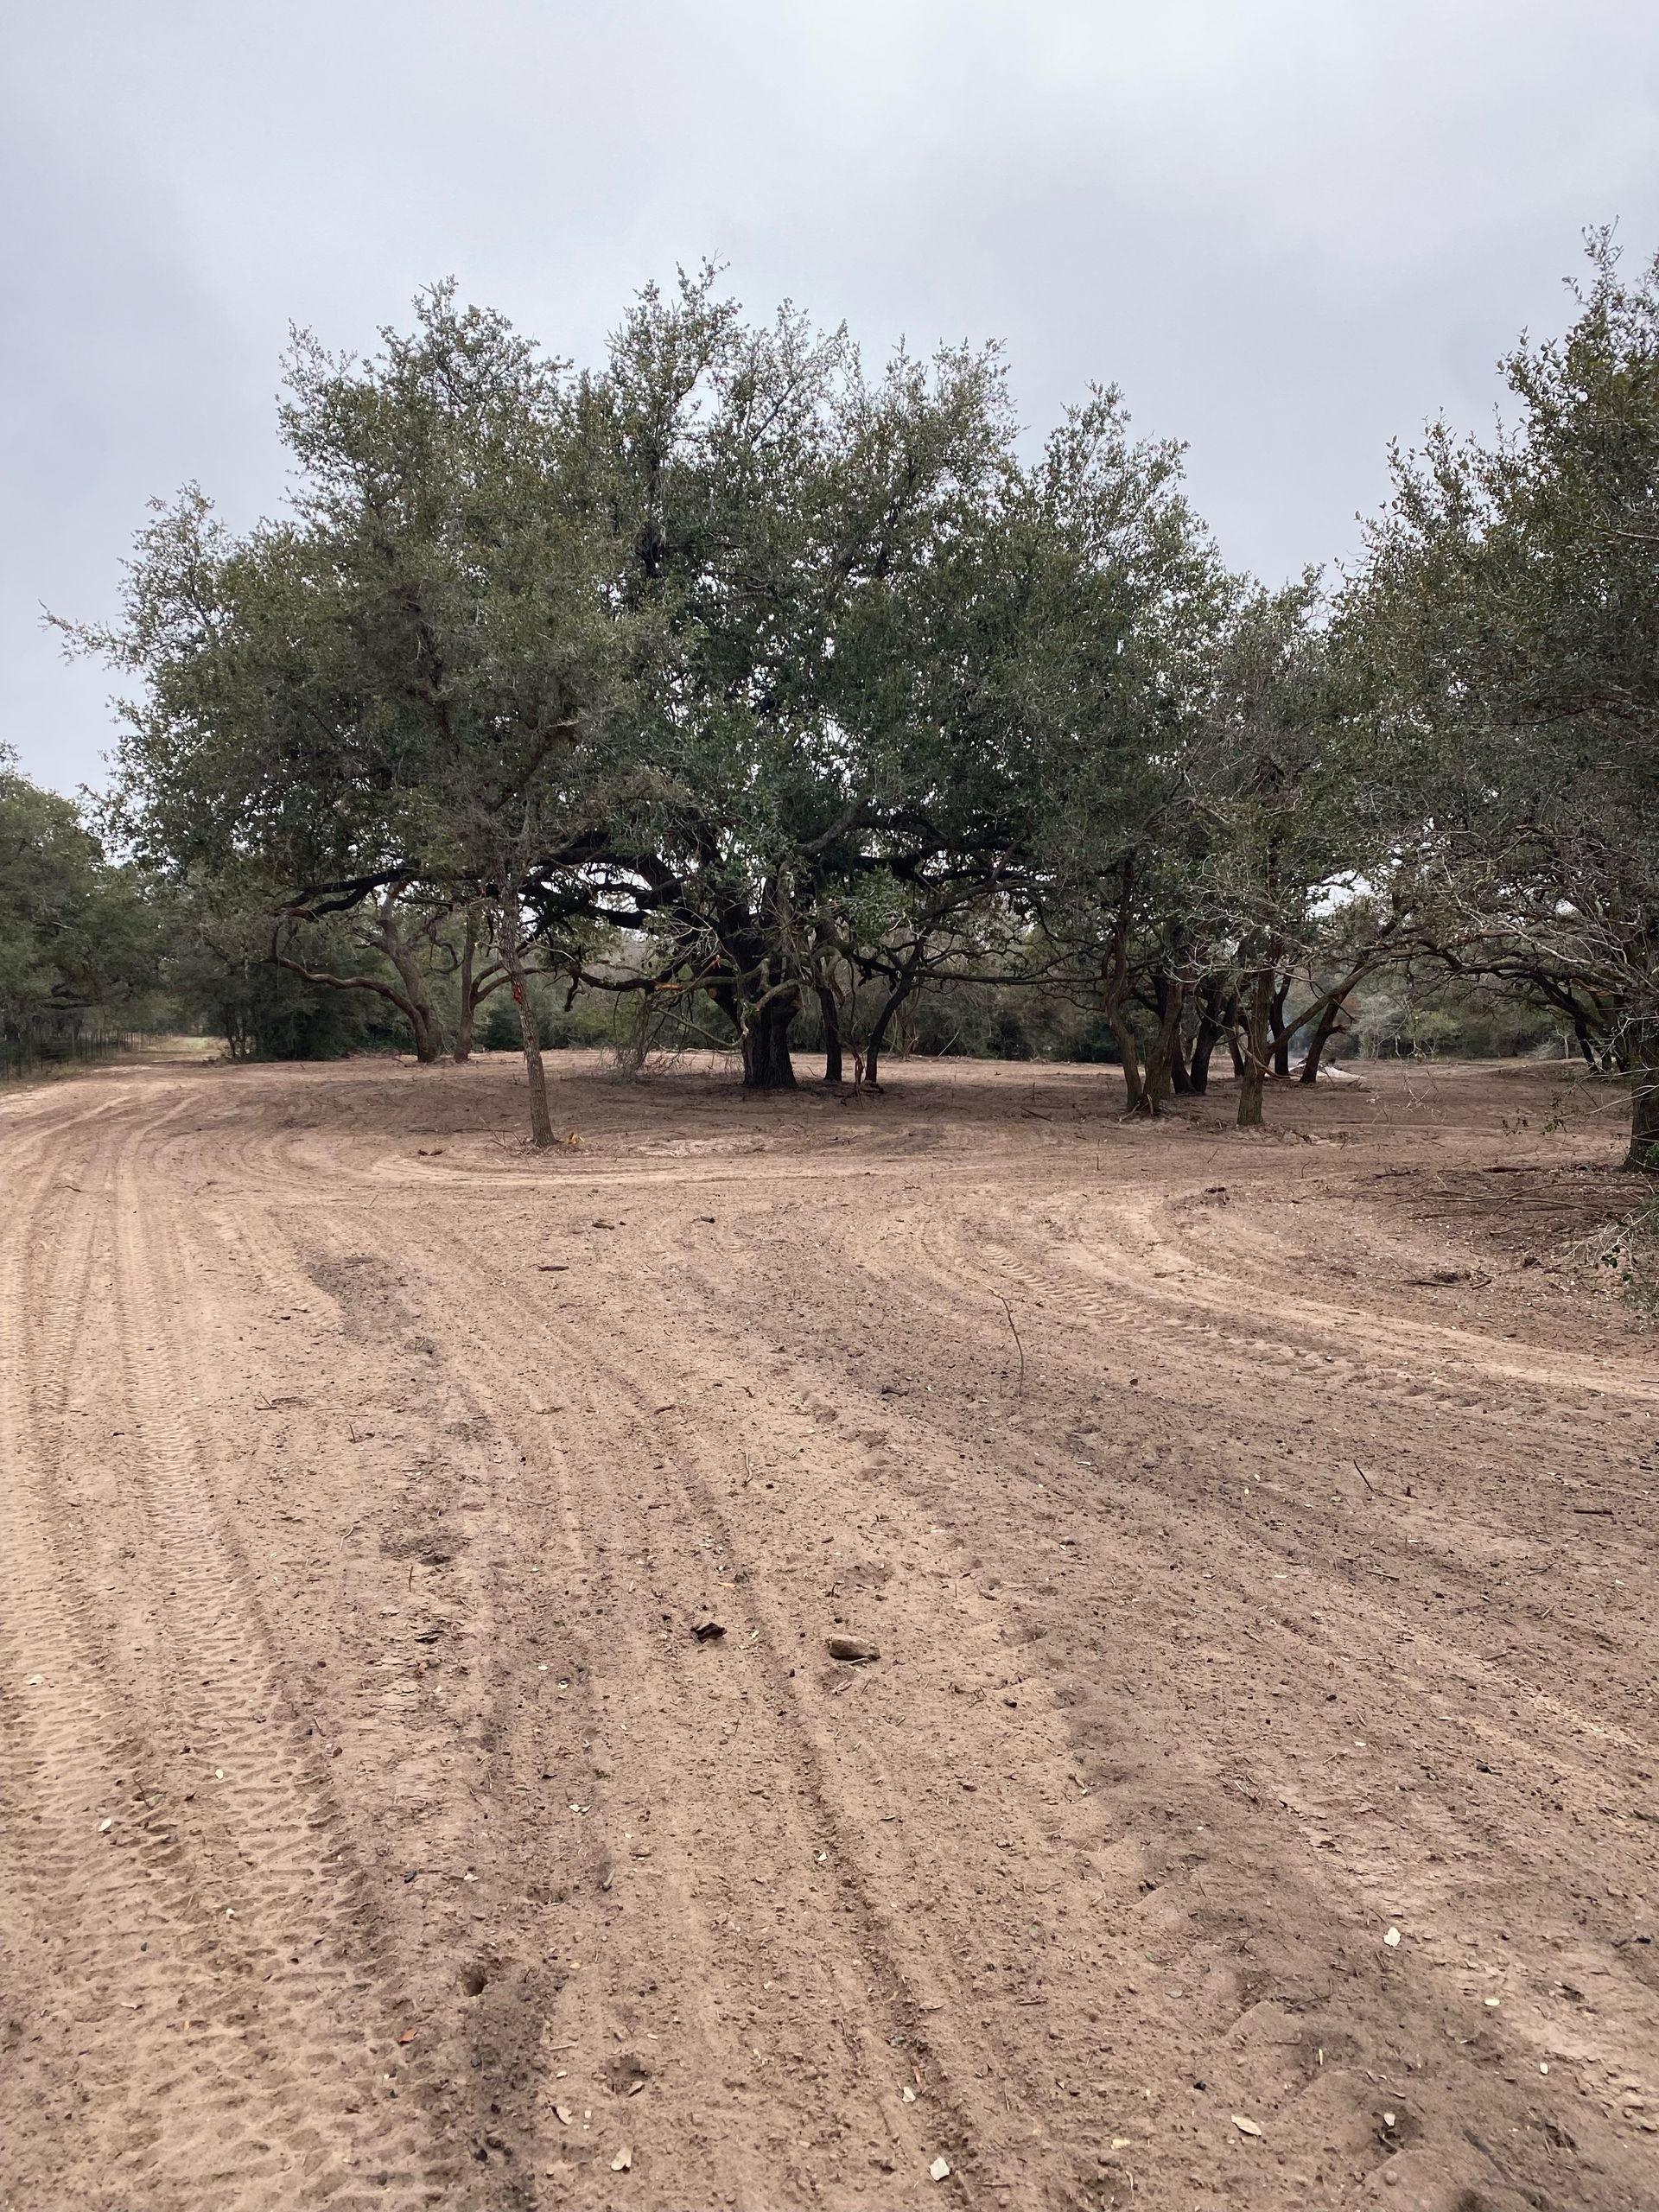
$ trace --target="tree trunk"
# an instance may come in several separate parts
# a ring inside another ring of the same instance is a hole
[[[477,1009],[506,981],[505,975],[498,969],[485,970],[482,976],[475,976],[469,988],[462,998],[457,1034],[452,1049],[454,1059],[458,1063],[465,1062],[469,1057],[474,1040]]]
[[[887,1021],[885,1016],[878,1020],[873,1030],[863,1056],[863,1081],[865,1088],[875,1090],[880,1088],[880,1066],[881,1056],[885,1048]]]
[[[1247,1052],[1243,1057],[1243,1071],[1239,1080],[1236,1125],[1240,1128],[1258,1128],[1263,1125],[1263,1103],[1266,1072],[1265,1065]]]
[[[1285,1014],[1292,978],[1287,973],[1274,987],[1271,994],[1268,1012],[1273,1073],[1278,1077],[1287,1078],[1289,1075],[1290,1034],[1285,1024]]]
[[[1160,1113],[1173,1085],[1174,1065],[1179,1055],[1179,1028],[1185,1008],[1185,988],[1173,985],[1160,977],[1157,988],[1160,1018],[1159,1032],[1146,1061],[1141,1110],[1155,1116]]]
[[[309,969],[302,963],[275,949],[267,956],[270,964],[296,975],[311,984],[339,990],[361,989],[378,996],[397,1007],[409,1025],[419,1058],[430,1062],[442,1055],[442,1030],[439,1033],[436,1050],[420,1051],[423,1037],[430,1044],[430,1012],[394,988],[373,977],[341,977]],[[251,1057],[252,1041],[249,1036],[243,1057]]]
[[[1310,1038],[1300,1077],[1300,1083],[1311,1084],[1317,1082],[1323,1052],[1339,1027],[1343,1008],[1342,997],[1332,995],[1322,1012]]]
[[[1122,861],[1120,893],[1109,954],[1103,959],[1100,975],[1103,1014],[1120,1054],[1125,1087],[1126,1113],[1132,1115],[1147,1110],[1138,1044],[1123,1009],[1131,985],[1128,946],[1137,856],[1133,851]]]
[[[1172,1042],[1169,1065],[1172,1089],[1175,1096],[1186,1096],[1196,1095],[1191,1066],[1183,1046],[1182,1024],[1179,1024]]]
[[[477,963],[480,944],[480,912],[475,905],[467,909],[464,940],[459,971],[459,1013],[456,1031],[451,1045],[452,1058],[457,1065],[467,1063],[473,1049],[477,1007],[500,981],[486,982],[480,976]]]
[[[1192,997],[1192,984],[1168,982],[1168,978],[1160,978],[1157,986],[1157,1008],[1160,1022],[1168,1022],[1171,999],[1174,1004],[1174,1021],[1168,1027],[1164,1058],[1170,1072],[1170,1090],[1180,1099],[1192,1096],[1192,1077],[1181,1039]]]
[[[824,1037],[825,1066],[823,1082],[838,1085],[842,1080],[842,1046],[838,1007],[834,995],[825,984],[818,984],[817,992]]]
[[[799,992],[791,987],[771,995],[747,1008],[742,1030],[743,1085],[747,1090],[771,1091],[797,1087],[789,1045],[790,1031],[799,1006]]]
[[[1210,1065],[1213,1050],[1223,1033],[1220,988],[1213,983],[1205,987],[1200,999],[1198,1022],[1189,1067],[1189,1082],[1193,1095],[1207,1095]]]
[[[459,1011],[457,1025],[451,1048],[453,1059],[459,1065],[468,1061],[474,1041],[475,1004],[473,995],[473,979],[476,944],[476,910],[469,906],[466,914],[464,940],[459,971]]]
[[[1629,1171],[1659,1172],[1659,1026],[1647,1025],[1630,1041],[1631,1109],[1630,1139],[1624,1166]]]
[[[432,1065],[443,1056],[444,1035],[442,1020],[431,1001],[427,978],[404,938],[390,899],[377,914],[377,929],[365,934],[365,939],[390,960],[403,983],[405,1014],[410,1025],[417,1062]]]
[[[1237,1049],[1240,1064],[1237,1124],[1241,1128],[1262,1126],[1264,1087],[1271,1047],[1270,1030],[1271,982],[1265,969],[1251,978],[1244,997],[1244,1035]]]
[[[532,1141],[537,1148],[550,1148],[554,1142],[536,1009],[528,989],[518,941],[518,918],[504,905],[499,938],[501,962],[506,971],[509,988],[518,1013],[522,1043],[527,1073]]]
[[[1139,1046],[1132,1027],[1120,1009],[1114,1007],[1109,1011],[1106,1017],[1109,1029],[1119,1050],[1125,1089],[1125,1112],[1133,1115],[1151,1112],[1141,1066]]]
[[[864,1081],[867,1087],[873,1089],[879,1087],[880,1060],[892,1024],[899,1009],[915,988],[914,979],[902,979],[890,992],[874,1023],[864,1058]]]

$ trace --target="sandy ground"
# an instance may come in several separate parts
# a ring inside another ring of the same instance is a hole
[[[1654,1555],[1659,1342],[1555,1255],[1621,1201],[1619,1100],[1556,1069],[1452,1070],[1272,1097],[1267,1136],[1229,1131],[1224,1095],[1154,1129],[1122,1125],[1109,1071],[903,1065],[881,1099],[753,1101],[698,1068],[628,1087],[562,1055],[555,1110],[580,1145],[529,1156],[514,1066],[118,1069],[3,1099],[4,2203],[126,2212],[303,2206],[1337,2208],[1474,2212],[1659,2205]],[[833,1660],[833,1635],[877,1644],[872,1664]]]

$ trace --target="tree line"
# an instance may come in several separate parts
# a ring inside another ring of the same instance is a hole
[[[111,860],[75,802],[37,786],[21,773],[13,750],[0,745],[0,1071],[27,1069],[42,1060],[76,1057],[149,1018],[150,1004],[171,933],[164,906],[137,870]]]
[[[575,371],[441,286],[365,360],[296,342],[280,416],[296,477],[287,512],[238,534],[192,487],[141,531],[115,624],[67,632],[128,677],[106,832],[223,957],[378,1001],[425,1059],[466,1046],[488,1000],[516,1007],[537,1141],[550,1141],[536,993],[596,994],[736,1046],[751,1089],[788,1087],[804,1013],[834,1079],[875,1084],[897,1025],[921,995],[961,986],[1086,1007],[1113,1042],[1131,1112],[1205,1089],[1217,1049],[1236,1068],[1239,1122],[1257,1122],[1274,1074],[1314,1076],[1356,988],[1390,968],[1501,986],[1553,1011],[1592,1066],[1630,1079],[1632,1166],[1659,1165],[1659,262],[1628,278],[1610,234],[1596,234],[1565,338],[1521,341],[1504,364],[1507,414],[1485,440],[1437,428],[1393,458],[1392,494],[1348,573],[1271,590],[1229,569],[1182,490],[1179,448],[1136,438],[1116,390],[1091,391],[1034,452],[1019,431],[995,349],[866,362],[845,330],[821,331],[793,310],[748,322],[709,269],[639,296],[597,366]]]

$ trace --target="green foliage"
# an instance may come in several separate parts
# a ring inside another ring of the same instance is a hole
[[[567,1010],[565,987],[556,979],[537,976],[531,978],[531,996],[537,1011],[539,1040],[543,1049],[610,1046],[615,1043],[621,1015],[616,1001],[582,993]],[[516,1005],[505,991],[493,1000],[480,1026],[477,1039],[481,1049],[491,1052],[518,1052],[521,1047],[520,1018]]]
[[[1312,575],[1275,594],[1228,574],[1181,493],[1178,448],[1135,442],[1116,392],[1096,391],[1026,461],[994,350],[865,365],[846,330],[818,331],[791,309],[752,324],[707,270],[641,296],[595,368],[577,375],[441,287],[365,362],[296,346],[281,419],[297,475],[289,512],[238,537],[192,489],[141,535],[120,625],[79,637],[133,677],[111,818],[134,852],[244,933],[219,951],[244,978],[226,1022],[260,1050],[379,1035],[394,1008],[422,1057],[517,1027],[497,988],[509,969],[582,995],[547,1034],[739,1041],[749,1082],[789,1081],[791,1029],[874,1061],[889,1047],[1116,1053],[1135,1107],[1201,1084],[1217,1039],[1237,1058],[1243,1120],[1298,1040],[1323,1051],[1356,989],[1398,968],[1510,987],[1635,1078],[1636,1154],[1659,1143],[1659,275],[1624,283],[1605,237],[1567,340],[1520,346],[1507,365],[1517,426],[1486,444],[1431,432],[1332,610]],[[1478,1033],[1449,1003],[1413,1020],[1414,1046]]]
[[[165,969],[172,1001],[187,1023],[224,1038],[232,1059],[331,1059],[361,1052],[407,1052],[410,1041],[407,1027],[387,1001],[373,994],[335,989],[308,981],[269,960],[270,924],[263,915],[228,912],[200,899],[181,904]],[[321,971],[344,976],[363,963],[337,923],[308,932],[308,961]]]
[[[817,334],[791,312],[750,327],[703,275],[641,297],[599,372],[572,381],[494,319],[429,294],[409,339],[390,332],[373,362],[334,361],[307,340],[295,351],[283,426],[301,474],[292,514],[236,540],[192,490],[142,535],[118,629],[80,636],[142,682],[127,717],[114,815],[136,848],[235,902],[314,919],[369,899],[528,906],[553,956],[582,973],[584,930],[620,923],[653,944],[652,976],[711,995],[740,1036],[762,1018],[791,1020],[804,991],[842,970],[901,984],[1008,932],[1042,869],[1071,864],[1080,823],[1103,824],[1127,788],[1167,780],[1147,759],[1178,720],[1220,571],[1175,492],[1175,452],[1132,445],[1113,394],[1072,413],[1033,471],[1020,468],[995,356],[950,352],[925,365],[901,354],[870,376],[844,332]]]
[[[16,770],[10,753],[0,747],[0,1020],[10,1058],[50,1052],[60,1039],[150,1017],[150,1001],[159,988],[168,914],[156,887],[133,868],[112,864],[73,803],[32,784]]]
[[[367,364],[332,359],[308,337],[294,348],[281,423],[300,476],[291,515],[235,539],[193,487],[141,534],[118,627],[74,634],[137,678],[143,690],[126,710],[114,813],[130,842],[176,871],[204,872],[277,901],[335,903],[419,876],[444,883],[497,874],[505,818],[532,807],[558,812],[571,756],[603,704],[623,646],[595,550],[605,550],[569,433],[573,400],[567,379],[494,315],[458,309],[447,287],[423,296],[411,336],[386,332],[382,355]]]
[[[1435,428],[1421,454],[1395,457],[1395,494],[1341,607],[1338,639],[1353,715],[1370,741],[1370,773],[1401,823],[1399,873],[1413,880],[1427,937],[1456,969],[1526,985],[1557,1006],[1600,1050],[1635,1071],[1638,1122],[1647,1098],[1659,1123],[1659,263],[1626,282],[1610,235],[1592,240],[1592,273],[1571,331],[1560,344],[1523,340],[1503,365],[1519,413],[1515,428],[1483,444]]]
[[[1353,995],[1352,1047],[1368,1058],[1564,1058],[1564,1025],[1559,1014],[1491,984],[1447,978],[1431,966],[1422,972],[1390,975],[1362,986]]]

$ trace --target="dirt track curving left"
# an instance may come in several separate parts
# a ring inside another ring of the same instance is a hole
[[[550,1160],[522,1153],[512,1068],[109,1071],[0,1106],[3,1225],[4,2190],[16,2212],[214,2212],[294,2205],[1007,2207],[1647,2207],[1659,2202],[1653,1558],[1659,1370],[1617,1309],[1473,1222],[1489,1165],[1589,1178],[1610,1145],[1592,1088],[1518,1147],[1516,1114],[1560,1073],[1462,1070],[1274,1101],[1298,1140],[1230,1134],[1220,1100],[1158,1130],[1122,1126],[1105,1071],[906,1067],[881,1100],[753,1102],[693,1070],[629,1090],[571,1060],[556,1104],[582,1141]],[[880,1646],[868,1667],[830,1657],[836,1632]]]

